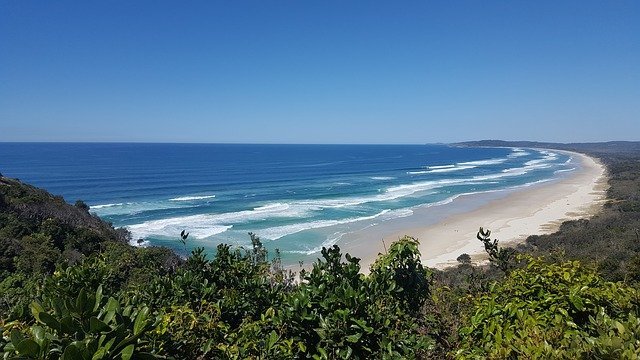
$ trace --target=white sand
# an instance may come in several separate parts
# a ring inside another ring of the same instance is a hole
[[[563,221],[590,216],[599,211],[606,197],[607,180],[605,167],[595,159],[579,153],[570,153],[574,160],[581,162],[581,168],[566,178],[549,184],[542,184],[514,192],[503,198],[493,201],[488,204],[470,212],[456,214],[435,225],[416,229],[407,229],[393,238],[408,234],[421,240],[421,250],[423,263],[428,266],[440,268],[457,264],[456,258],[463,253],[471,255],[474,260],[483,259],[484,250],[481,242],[475,238],[480,225],[492,231],[491,238],[497,238],[502,245],[513,245],[524,240],[530,235],[540,235],[556,231]]]

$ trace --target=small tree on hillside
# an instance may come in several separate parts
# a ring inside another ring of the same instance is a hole
[[[491,232],[489,229],[485,230],[481,226],[477,235],[477,237],[484,245],[486,253],[489,255],[489,259],[492,265],[496,266],[507,274],[512,265],[511,259],[512,260],[515,254],[515,249],[499,247],[497,239],[491,240],[490,237]]]
[[[463,253],[456,259],[459,263],[464,264],[466,265],[471,263],[471,258],[469,254]]]

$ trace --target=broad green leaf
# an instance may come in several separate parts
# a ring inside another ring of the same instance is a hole
[[[114,311],[107,311],[106,315],[104,317],[103,321],[108,324],[109,323],[113,320],[116,314],[116,312]]]
[[[64,352],[61,357],[60,360],[83,360],[79,350],[77,348],[74,344],[70,344],[65,348]]]
[[[93,333],[98,333],[103,331],[110,330],[110,327],[105,323],[94,316],[90,318],[90,332]]]
[[[60,323],[52,316],[48,313],[44,311],[40,313],[40,321],[42,321],[42,323],[55,330],[60,331]]]
[[[105,311],[109,312],[112,311],[114,312],[118,312],[120,308],[120,304],[119,303],[115,298],[111,297],[110,297],[107,302],[106,306],[105,307]]]
[[[149,308],[145,307],[139,311],[135,319],[133,331],[134,331],[134,335],[137,335],[141,333],[146,325],[147,325],[147,316],[149,312]]]
[[[319,347],[317,349],[320,354],[322,359],[328,359],[328,357],[327,352],[323,349],[325,348]]]
[[[11,331],[10,336],[11,341],[14,345],[15,346],[23,340],[25,339],[24,335],[19,331],[14,329],[14,330]]]
[[[45,333],[44,329],[41,326],[35,325],[31,327],[32,332],[37,343],[38,342],[40,345],[42,342],[45,338]]]
[[[271,349],[275,344],[277,341],[278,337],[275,331],[272,330],[268,336],[266,345],[267,349]]]
[[[348,342],[354,343],[358,342],[361,337],[362,337],[362,333],[358,333],[356,334],[347,336],[346,338]]]
[[[108,352],[108,350],[104,348],[99,348],[94,354],[92,358],[92,360],[99,360],[104,359]]]
[[[77,299],[76,300],[76,311],[79,313],[84,313],[85,311],[84,307],[85,308],[87,301],[87,296],[86,292],[83,288],[78,295]]]
[[[102,285],[99,285],[95,295],[95,301],[93,309],[93,312],[97,311],[101,302],[102,298],[103,290]]]
[[[132,344],[124,348],[121,352],[121,356],[122,360],[130,360],[133,354],[134,350],[134,345]]]
[[[21,341],[15,346],[16,351],[20,354],[26,356],[30,356],[35,357],[38,353],[40,348],[38,344],[34,341],[30,339],[25,339]]]
[[[45,311],[41,304],[35,301],[33,302],[31,302],[30,307],[31,312],[34,317],[37,321],[40,321],[39,315],[41,312],[45,312]]]
[[[346,350],[343,356],[343,359],[349,359],[351,356],[353,351],[351,347],[349,346],[347,346]]]

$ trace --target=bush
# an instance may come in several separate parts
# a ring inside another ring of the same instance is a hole
[[[152,359],[156,356],[142,350],[149,348],[148,344],[144,339],[145,334],[154,327],[154,320],[149,319],[149,308],[122,307],[120,303],[112,297],[103,303],[102,286],[93,294],[89,294],[82,290],[76,298],[65,297],[52,299],[47,305],[47,311],[39,302],[32,302],[31,309],[37,323],[24,330],[12,329],[9,338],[4,340],[3,351],[5,358],[31,358],[46,359],[50,358],[71,359]]]
[[[621,284],[605,281],[592,270],[586,268],[576,261],[557,264],[548,264],[537,258],[524,258],[528,263],[525,268],[513,270],[502,283],[496,283],[489,293],[479,297],[475,303],[474,312],[461,332],[461,345],[456,354],[458,358],[492,358],[496,359],[519,358],[550,358],[565,359],[588,358],[622,358],[635,359],[640,353],[640,334],[638,326],[639,294],[635,289]]]

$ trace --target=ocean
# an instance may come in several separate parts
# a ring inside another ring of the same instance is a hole
[[[511,148],[470,148],[441,145],[268,145],[246,144],[152,144],[130,143],[0,143],[0,172],[5,176],[14,177],[64,197],[70,204],[80,199],[90,205],[90,211],[117,227],[126,227],[131,233],[134,246],[163,245],[183,255],[198,245],[212,252],[219,243],[251,247],[248,232],[255,232],[269,250],[279,249],[286,264],[316,258],[321,248],[345,241],[354,232],[370,226],[409,216],[419,207],[428,207],[436,213],[439,206],[454,201],[459,195],[512,189],[555,179],[579,167],[568,154],[553,151]],[[190,233],[186,250],[179,240],[182,229]]]

